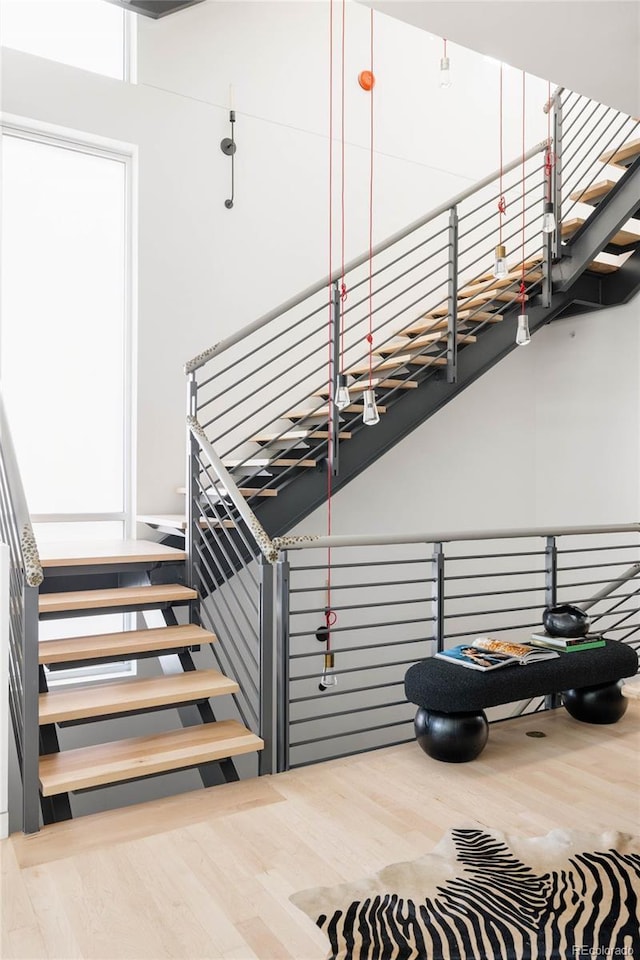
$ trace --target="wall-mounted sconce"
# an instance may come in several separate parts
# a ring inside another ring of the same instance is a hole
[[[233,208],[235,191],[235,154],[236,150],[235,135],[235,110],[231,109],[229,113],[229,117],[231,128],[231,136],[222,140],[220,144],[220,148],[225,155],[231,157],[231,197],[223,202],[227,209]]]

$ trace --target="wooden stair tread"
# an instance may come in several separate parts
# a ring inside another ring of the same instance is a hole
[[[311,439],[327,439],[329,435],[327,431],[305,430],[295,430],[280,434],[276,433],[270,434],[264,434],[251,438],[253,442],[259,443],[282,442],[284,443],[295,440],[301,441]],[[339,439],[351,439],[351,434],[350,432],[340,431]]]
[[[543,262],[543,257],[538,257],[524,261],[524,269],[526,273]],[[515,264],[509,268],[507,276],[514,278],[518,278],[521,274],[523,266],[522,261],[518,264]],[[495,279],[493,272],[488,272],[475,278],[471,283],[476,284],[489,281]]]
[[[475,283],[462,288],[458,292],[459,297],[464,298],[472,297],[476,294],[499,290],[505,287],[509,287],[521,280],[522,272],[509,274],[505,277],[500,279],[491,278],[489,281]],[[543,275],[541,271],[525,271],[525,284],[532,284],[542,280]]]
[[[254,458],[243,460],[230,460],[224,461],[224,466],[231,470],[244,467],[249,468],[262,467],[266,469],[270,467],[281,467],[285,468],[294,466],[308,468],[313,468],[317,465],[317,461],[313,459],[309,459],[297,460],[293,458],[275,458],[271,459],[266,457],[264,458]]]
[[[146,585],[131,587],[51,593],[40,593],[39,598],[39,610],[41,614],[79,610],[101,609],[115,607],[183,602],[198,598],[196,591],[180,584],[167,584],[165,585]]]
[[[191,624],[86,636],[71,637],[54,640],[39,641],[39,663],[48,664],[99,659],[116,659],[123,656],[215,642],[215,635],[196,625]]]
[[[617,264],[600,261],[593,260],[586,269],[590,272],[601,274],[611,274],[617,272],[621,267]]]
[[[496,323],[502,321],[502,315],[481,311],[462,310],[458,314],[458,321],[466,323],[486,323],[484,322]],[[446,330],[448,323],[446,313],[444,317],[435,322],[417,324],[400,331],[398,335],[411,337],[420,335],[438,329]]]
[[[42,568],[53,567],[145,562],[152,563],[173,561],[182,563],[186,558],[186,553],[181,550],[150,541],[142,540],[100,541],[88,540],[90,541],[71,541],[43,543],[39,550]]]
[[[238,692],[239,685],[213,668],[150,678],[141,678],[91,685],[76,689],[62,689],[39,694],[39,723],[43,724],[105,716],[113,714],[138,711],[194,701]]]
[[[634,244],[640,243],[640,235],[632,233],[629,230],[623,229],[613,236],[609,242],[611,245],[625,247]],[[575,233],[585,223],[585,219],[581,218],[575,218],[567,221],[563,221],[561,228],[562,237],[568,237]]]
[[[626,144],[621,147],[610,150],[606,152],[599,158],[599,162],[606,164],[610,164],[625,169],[628,164],[640,154],[640,138]]]
[[[79,748],[41,757],[39,767],[41,789],[45,796],[116,782],[150,774],[177,769],[256,751],[263,750],[263,741],[237,721],[226,720],[156,734]]]
[[[607,180],[597,183],[586,190],[579,189],[571,194],[570,199],[574,201],[578,201],[586,204],[590,204],[594,201],[599,201],[610,192],[616,184],[616,181]]]
[[[447,338],[446,334],[433,334],[417,338],[404,337],[401,341],[395,342],[392,341],[388,346],[379,348],[379,353],[382,355],[390,354],[394,351],[412,349],[420,350],[427,347],[446,344]],[[470,333],[459,333],[457,337],[458,343],[472,343],[477,341],[477,337]]]
[[[390,378],[386,379],[379,379],[373,378],[372,385],[374,389],[416,389],[419,385],[417,381]],[[349,386],[350,393],[359,393],[369,389],[369,385],[368,380],[351,384]],[[329,393],[328,389],[313,395],[315,396],[327,398]]]
[[[153,528],[170,528],[181,531],[186,531],[186,517],[181,514],[154,514],[152,515],[138,515],[136,519],[138,523],[143,523]],[[209,523],[213,528],[222,525],[226,528],[230,529],[235,528],[236,524],[230,520],[222,520],[214,518],[209,518]],[[207,521],[201,518],[199,522],[203,529],[208,527]]]
[[[294,420],[307,418],[313,416],[321,416],[327,419],[330,411],[329,407],[324,407],[316,411],[311,412],[299,410],[300,411],[292,411],[284,415],[285,418]],[[347,414],[359,414],[364,412],[364,404],[351,404],[344,409],[340,411],[340,415]],[[386,413],[386,408],[378,406],[378,413]]]
[[[467,299],[463,300],[458,303],[458,318],[463,319],[462,314],[466,312],[468,314],[477,312],[473,308],[483,306],[492,301],[497,301],[496,306],[496,311],[498,308],[498,303],[509,303],[520,297],[518,292],[503,291],[483,293],[472,299]],[[434,309],[431,313],[433,316],[444,317],[448,316],[448,306],[446,305]],[[466,323],[472,318],[464,318]]]
[[[377,355],[373,357],[373,366],[375,371],[389,369],[393,369],[409,365],[425,366],[432,365],[446,365],[446,359],[424,355],[422,357],[409,354],[404,354],[381,362],[381,358]],[[352,368],[347,371],[348,375],[359,376],[369,373],[369,364],[363,364],[362,366]]]

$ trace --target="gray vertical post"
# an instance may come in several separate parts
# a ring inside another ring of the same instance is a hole
[[[185,549],[187,557],[186,564],[186,581],[188,586],[199,591],[200,585],[195,574],[195,544],[201,535],[198,505],[199,499],[197,482],[198,478],[198,443],[188,428],[187,431],[186,497],[186,514]],[[187,386],[187,415],[197,417],[197,384],[194,373],[189,375]],[[190,616],[190,622],[200,624],[199,602],[195,601],[189,604]]]
[[[333,476],[337,476],[339,471],[339,449],[340,415],[336,402],[337,388],[341,372],[341,358],[340,354],[341,336],[341,299],[339,282],[335,281],[331,288],[332,294],[332,368],[331,372],[332,380],[331,384],[329,417],[331,425],[331,434],[329,454],[329,467]]]
[[[554,100],[553,131],[553,145],[555,157],[555,162],[552,172],[552,198],[556,223],[556,230],[553,236],[552,251],[554,260],[560,259],[561,253],[562,196],[562,157],[563,147],[562,140],[563,114],[562,95],[560,91]]]
[[[274,580],[273,566],[261,555],[259,566],[260,580],[259,623],[260,643],[259,735],[264,741],[264,748],[259,755],[259,775],[272,774],[276,772],[277,739],[275,718],[276,690],[274,635],[274,606],[273,602]]]
[[[444,572],[445,560],[443,542],[433,543],[432,566],[432,601],[433,633],[437,651],[441,652],[444,648]]]
[[[545,606],[554,606],[557,602],[557,542],[555,536],[550,536],[546,538],[545,557]],[[552,709],[557,708],[561,704],[560,695],[556,694],[552,694],[545,697],[545,709]]]
[[[448,283],[448,316],[447,339],[447,382],[454,384],[457,380],[457,349],[458,345],[457,336],[458,290],[458,219],[457,208],[453,207],[450,211],[449,220],[449,260]]]
[[[277,705],[276,710],[277,742],[277,771],[282,772],[289,769],[289,673],[290,667],[289,656],[290,652],[289,637],[289,599],[290,565],[285,551],[279,557],[276,568],[276,674]]]
[[[22,673],[23,747],[23,767],[22,771],[23,793],[23,830],[26,834],[37,832],[40,827],[39,764],[39,683],[38,630],[38,589],[25,584],[23,598]]]

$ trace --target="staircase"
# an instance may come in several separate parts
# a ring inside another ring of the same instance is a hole
[[[242,330],[188,362],[188,465],[184,515],[138,516],[162,541],[48,546],[39,561],[29,534],[29,518],[0,405],[0,500],[11,507],[2,513],[3,539],[12,544],[12,601],[22,615],[12,620],[12,711],[24,786],[24,830],[39,829],[39,800],[45,825],[72,816],[73,793],[196,767],[205,787],[238,778],[234,757],[249,753],[261,754],[259,773],[273,771],[288,660],[287,593],[274,588],[273,565],[292,528],[326,500],[328,470],[335,493],[514,349],[516,318],[522,306],[522,282],[531,335],[553,320],[627,302],[640,287],[640,179],[639,122],[619,114],[613,125],[607,108],[593,111],[591,136],[585,146],[570,131],[591,101],[560,89],[553,96],[555,166],[545,165],[548,143],[538,144],[503,171],[507,213],[500,220],[497,173],[375,247],[370,281],[368,257],[362,257]],[[107,613],[137,614],[138,628],[116,633],[30,642],[39,622]],[[53,684],[58,669],[135,661],[142,675],[69,689]],[[170,710],[176,728],[152,736],[134,729],[137,715]],[[131,737],[101,744],[100,724],[116,717],[131,717]],[[554,235],[541,233],[542,201],[549,184],[559,224]],[[69,750],[64,741],[68,726],[86,723],[91,744]],[[380,420],[373,428],[363,424],[363,393],[374,388]],[[496,280],[491,264],[498,239],[510,252],[507,275]],[[347,381],[351,402],[339,411],[334,401],[338,373]],[[525,197],[525,238],[522,242],[522,193]],[[371,349],[366,338],[371,323],[374,331]]]
[[[45,576],[39,595],[39,622],[118,612],[140,614],[143,619],[153,612],[165,625],[113,633],[40,641],[38,650],[40,685],[39,701],[40,783],[44,823],[71,817],[69,793],[196,767],[205,786],[238,779],[233,757],[263,749],[263,741],[237,720],[215,720],[219,702],[238,693],[238,683],[215,669],[197,669],[191,652],[216,643],[216,636],[198,625],[198,594],[184,584],[185,552],[153,542],[139,541],[50,544],[40,552]],[[65,730],[69,724],[91,724],[99,742],[101,721],[117,717],[131,717],[131,732],[135,733],[135,718],[142,713],[172,709],[181,725],[171,731],[69,749],[64,748]],[[88,683],[78,687],[55,686],[56,670],[128,661],[139,666],[150,659],[161,666],[158,675]]]

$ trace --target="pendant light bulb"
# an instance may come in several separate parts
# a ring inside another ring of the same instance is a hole
[[[350,395],[347,383],[347,377],[343,374],[339,374],[337,378],[337,387],[336,391],[335,404],[339,411],[342,411],[348,407],[350,403]]]
[[[496,279],[502,279],[506,277],[508,273],[508,270],[506,256],[506,247],[501,244],[496,245],[495,260],[493,274]]]
[[[452,84],[450,66],[450,60],[448,56],[443,56],[440,61],[440,79],[439,84],[442,89],[449,88]]]
[[[531,338],[529,328],[529,319],[527,314],[523,313],[518,316],[518,323],[516,337],[516,344],[519,346],[529,345]]]
[[[323,670],[319,685],[319,689],[323,692],[328,689],[337,685],[338,679],[334,669],[334,655],[331,651],[324,654],[324,661]]]
[[[550,234],[556,231],[556,221],[554,211],[554,206],[552,201],[546,201],[544,205],[542,228],[542,232],[545,234]]]
[[[380,418],[376,403],[375,392],[373,389],[366,389],[363,394],[364,404],[363,423],[367,425],[376,425],[379,421]]]

